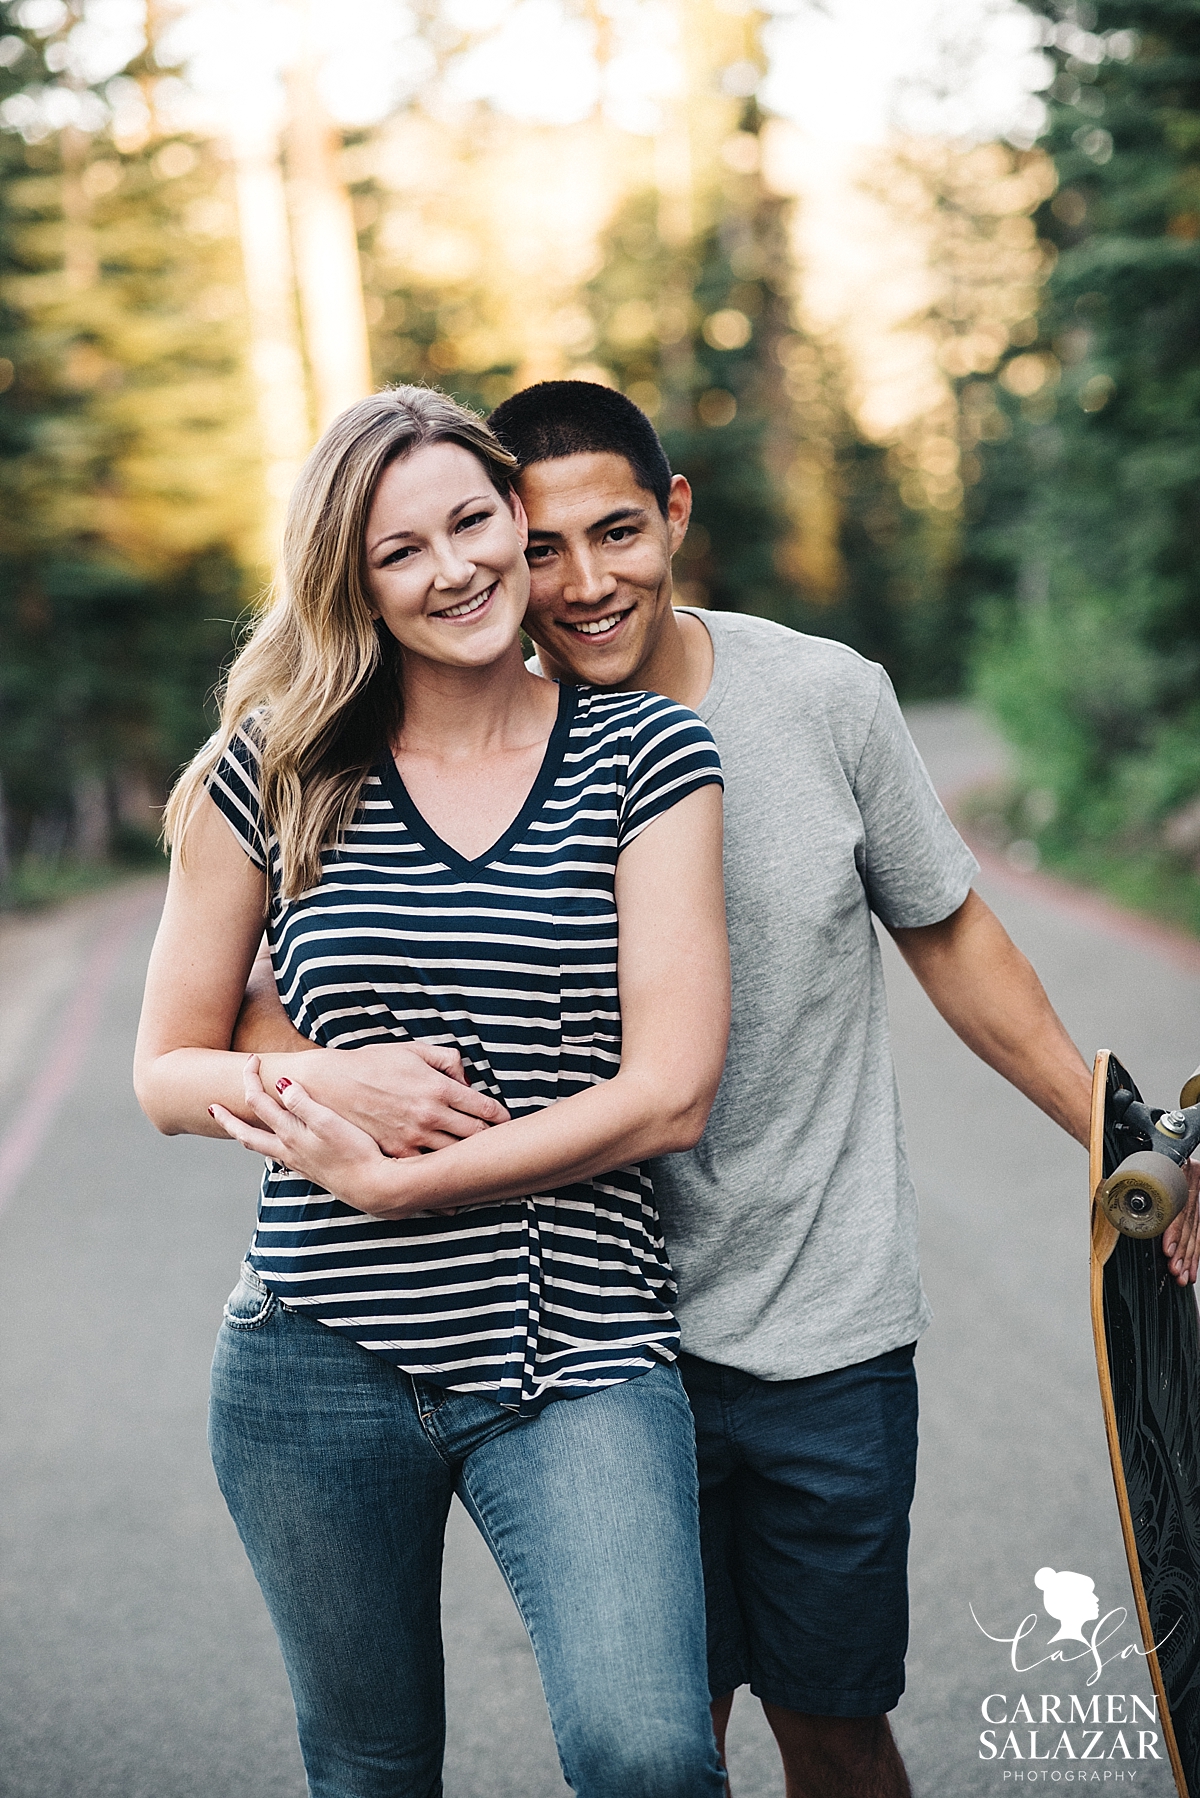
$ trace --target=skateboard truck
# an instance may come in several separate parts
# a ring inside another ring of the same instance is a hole
[[[1165,1111],[1148,1107],[1124,1087],[1112,1095],[1110,1114],[1118,1134],[1148,1144],[1129,1154],[1097,1188],[1096,1201],[1115,1228],[1124,1235],[1142,1238],[1158,1237],[1180,1212],[1187,1199],[1188,1184],[1184,1166],[1200,1140],[1200,1069],[1184,1086],[1179,1109]]]

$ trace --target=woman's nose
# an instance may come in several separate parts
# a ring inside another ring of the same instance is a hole
[[[475,566],[455,545],[447,545],[437,553],[433,585],[439,589],[452,590],[466,585],[475,573]]]

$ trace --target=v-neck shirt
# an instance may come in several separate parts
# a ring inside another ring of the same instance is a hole
[[[379,764],[385,791],[394,809],[413,836],[452,871],[469,877],[512,848],[543,804],[561,768],[575,707],[571,688],[559,687],[555,722],[545,747],[539,770],[523,804],[512,823],[492,845],[476,857],[467,857],[438,835],[416,806],[392,756],[384,756]]]
[[[612,1077],[620,1065],[615,876],[618,856],[658,815],[722,774],[711,735],[694,714],[658,695],[561,687],[557,719],[537,777],[515,820],[492,847],[472,861],[441,840],[415,807],[390,754],[383,754],[365,782],[359,812],[340,843],[323,851],[321,881],[297,898],[281,898],[278,844],[262,811],[257,778],[265,720],[246,720],[210,778],[209,791],[252,861],[269,873],[268,937],[281,1001],[297,1030],[325,1048],[417,1040],[458,1048],[470,1085],[497,1098],[515,1119]],[[267,1164],[249,1261],[272,1292],[321,1323],[413,1373],[531,1415],[551,1398],[576,1395],[635,1376],[678,1352],[673,1283],[646,1170],[634,1165],[517,1200],[390,1221],[365,1215],[276,1164]]]

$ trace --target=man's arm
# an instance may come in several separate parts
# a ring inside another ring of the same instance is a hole
[[[1090,1137],[1091,1074],[1052,1006],[1034,969],[978,894],[972,890],[961,907],[947,918],[932,925],[890,931],[903,956],[939,1012],[964,1043],[1086,1148]],[[1196,1199],[1200,1170],[1190,1168],[1190,1204],[1163,1236],[1163,1248],[1181,1285],[1195,1280],[1200,1257]]]
[[[508,1119],[508,1112],[496,1100],[468,1085],[458,1050],[446,1046],[414,1042],[363,1046],[353,1051],[323,1050],[294,1028],[280,1000],[265,940],[251,969],[231,1045],[238,1053],[272,1055],[309,1051],[301,1077],[311,1096],[370,1134],[387,1156],[400,1157],[443,1147]]]
[[[279,997],[269,950],[264,937],[252,966],[236,1023],[231,1049],[248,1054],[291,1053],[316,1050],[318,1046],[294,1028]]]
[[[932,925],[890,931],[905,960],[939,1012],[968,1047],[1086,1148],[1090,1129],[1091,1074],[1051,1005],[1036,972],[985,902],[972,890],[961,907],[947,918]]]

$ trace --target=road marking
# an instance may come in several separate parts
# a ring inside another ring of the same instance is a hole
[[[157,885],[148,895],[144,888],[116,905],[101,923],[101,938],[84,966],[76,993],[62,1018],[49,1055],[38,1072],[10,1128],[0,1142],[0,1212],[31,1165],[62,1102],[73,1089],[102,1013],[102,1008],[119,961],[130,939],[152,909],[161,903],[161,890]]]
[[[1055,910],[1110,937],[1137,945],[1192,973],[1200,972],[1200,940],[1166,923],[1127,909],[1098,891],[1081,887],[1045,871],[1024,872],[1013,867],[1001,856],[969,835],[964,837],[979,863],[984,875],[1029,898],[1041,900]]]

